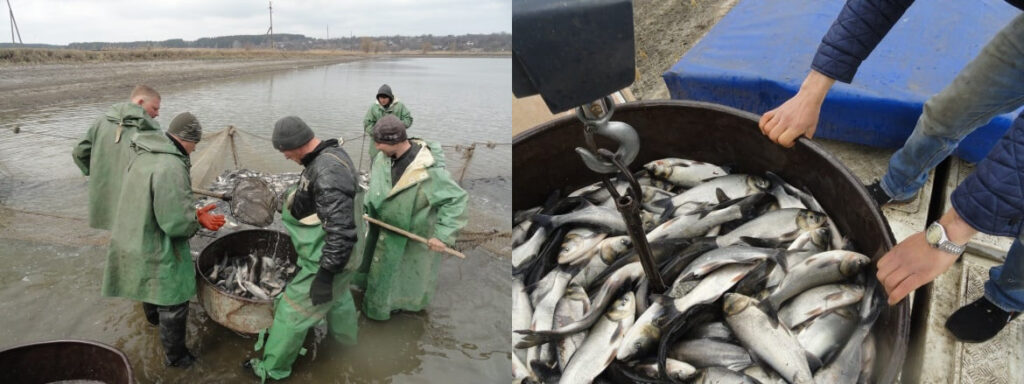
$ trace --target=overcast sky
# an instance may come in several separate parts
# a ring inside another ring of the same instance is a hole
[[[63,44],[74,42],[94,42],[159,41],[176,38],[188,40],[216,36],[264,34],[269,26],[268,0],[167,0],[161,1],[131,0],[9,0],[24,43]],[[477,33],[511,32],[511,0],[273,0],[274,33],[293,33],[322,38],[329,32],[330,37],[433,34],[438,35]],[[11,42],[7,0],[0,0],[0,42]]]

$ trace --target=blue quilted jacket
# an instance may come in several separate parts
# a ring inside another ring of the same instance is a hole
[[[951,197],[953,206],[961,217],[974,228],[982,232],[995,235],[1017,237],[1021,232],[1021,224],[1024,217],[1024,116],[1018,116],[1004,136],[996,144],[983,161],[978,163],[976,170],[970,175],[956,188]]]
[[[1024,117],[1019,115],[1003,138],[999,141],[977,168],[952,194],[952,204],[961,217],[977,230],[990,234],[1015,237],[1020,234],[1024,215]],[[822,40],[811,66],[817,71],[839,81],[849,83],[853,78],[857,69],[913,2],[913,0],[849,0]],[[1007,0],[1011,5],[1024,10],[1024,0]]]
[[[815,70],[841,82],[851,82],[860,64],[873,50],[893,26],[898,21],[913,2],[913,0],[849,0],[843,8],[837,18],[823,38],[810,67]],[[1024,11],[1024,0],[1007,0],[1008,3]]]

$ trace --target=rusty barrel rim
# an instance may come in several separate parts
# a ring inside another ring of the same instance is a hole
[[[113,384],[127,383],[131,384],[135,383],[133,369],[127,356],[120,350],[104,343],[88,340],[62,339],[58,340],[28,343],[0,350],[0,381],[9,382],[24,382],[23,380],[46,382],[65,380],[98,380]],[[103,361],[110,364],[80,361],[76,363],[64,358],[52,359],[54,354],[64,357],[73,356],[82,356],[88,359],[97,359],[100,354],[105,354]],[[40,367],[36,364],[44,360],[39,357],[52,357],[47,360],[51,366]],[[11,359],[16,355],[21,355],[31,362],[23,362],[19,359]],[[23,372],[18,369],[29,367],[31,371]],[[66,368],[72,372],[67,372],[57,368]],[[67,375],[78,374],[74,376]]]

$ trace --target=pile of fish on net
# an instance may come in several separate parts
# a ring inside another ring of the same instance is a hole
[[[515,213],[513,240],[514,291],[513,310],[514,375],[516,382],[587,383],[597,381],[736,383],[868,383],[874,367],[874,338],[870,331],[881,310],[884,294],[868,271],[869,257],[853,251],[814,198],[770,173],[765,175],[730,174],[722,166],[669,157],[649,163],[636,176],[643,192],[642,217],[646,236],[668,291],[661,294],[652,292],[621,217],[608,192],[600,183],[575,191],[565,198],[552,197],[544,206]],[[617,181],[618,193],[625,193],[627,182]]]
[[[224,256],[212,267],[203,273],[214,285],[220,291],[249,299],[270,300],[284,290],[285,285],[293,278],[296,272],[296,266],[284,258],[276,258],[271,255],[258,255],[256,251],[245,255],[237,255],[233,257]]]

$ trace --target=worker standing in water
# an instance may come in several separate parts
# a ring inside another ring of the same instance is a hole
[[[429,246],[371,225],[364,242],[364,260],[356,280],[358,285],[365,289],[363,307],[367,317],[377,320],[389,320],[392,310],[420,311],[426,308],[434,295],[442,251],[446,245],[453,245],[457,233],[466,223],[464,216],[467,200],[467,193],[453,181],[445,168],[444,153],[439,143],[407,137],[405,124],[395,116],[384,116],[375,125],[373,138],[379,153],[372,163],[369,189],[364,199],[364,210],[369,216],[429,239]]]
[[[413,118],[411,114],[404,104],[396,99],[389,85],[385,84],[379,88],[376,97],[376,102],[371,105],[364,118],[364,131],[368,136],[373,137],[373,127],[384,115],[393,115],[403,122],[407,129],[411,127],[413,123]],[[369,148],[371,162],[378,151],[372,142]]]
[[[263,349],[263,358],[247,360],[244,365],[261,378],[283,379],[291,375],[291,367],[300,352],[308,330],[326,318],[330,333],[335,340],[343,344],[352,345],[357,341],[358,314],[349,287],[355,266],[359,265],[358,253],[353,253],[357,237],[354,216],[354,203],[357,187],[352,161],[336,139],[322,140],[316,138],[310,127],[298,117],[289,116],[276,121],[271,142],[286,158],[304,166],[297,186],[288,191],[282,210],[282,221],[289,234],[296,251],[299,270],[296,275],[287,285],[283,294],[275,298],[274,320],[265,344],[257,343],[256,350]]]
[[[195,269],[188,240],[198,231],[200,225],[212,231],[218,230],[225,222],[224,216],[210,213],[216,206],[211,204],[197,210],[192,208],[194,203],[189,172],[190,164],[189,155],[201,139],[202,129],[197,119],[187,111],[175,117],[166,134],[159,132],[142,132],[130,143],[136,154],[128,166],[123,178],[124,184],[118,197],[119,211],[113,219],[111,240],[104,272],[102,295],[109,297],[122,297],[141,301],[148,321],[159,328],[160,339],[165,352],[165,365],[173,367],[189,367],[196,358],[185,345],[189,301],[195,294]]]

